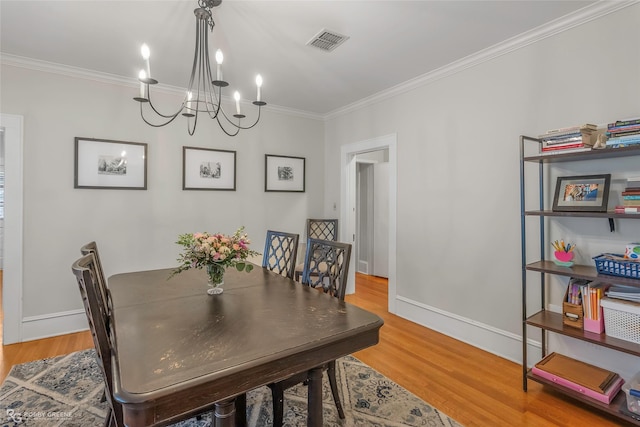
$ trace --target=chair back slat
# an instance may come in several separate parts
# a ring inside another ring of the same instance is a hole
[[[72,272],[76,277],[93,340],[96,352],[105,383],[105,395],[115,417],[115,423],[119,426],[123,426],[121,405],[113,399],[113,382],[112,357],[116,351],[115,331],[111,327],[113,313],[108,309],[111,305],[111,294],[106,290],[106,306],[102,306],[100,286],[97,279],[98,275],[97,265],[94,253],[89,253],[76,261],[72,266]]]
[[[262,266],[267,269],[292,279],[294,278],[294,274],[298,249],[299,235],[290,233],[268,230],[266,237]]]
[[[302,276],[302,283],[315,288],[322,287],[324,292],[329,294],[343,301],[345,296],[350,259],[351,249],[351,244],[311,238],[307,240],[307,245],[305,259]]]
[[[338,241],[338,219],[307,219],[307,224],[306,235],[307,239],[313,238],[323,240]]]

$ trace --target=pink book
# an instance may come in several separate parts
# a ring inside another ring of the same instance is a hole
[[[599,393],[593,390],[586,388],[561,377],[549,373],[534,366],[531,371],[536,375],[546,379],[571,390],[576,391],[586,396],[594,399],[606,404],[610,403],[616,395],[624,382],[623,378],[620,377],[614,381],[604,393]]]

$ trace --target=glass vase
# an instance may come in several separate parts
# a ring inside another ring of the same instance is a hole
[[[206,268],[207,273],[208,277],[208,284],[209,288],[206,292],[210,295],[215,295],[223,293],[223,289],[225,268],[224,266],[217,264],[209,264]]]

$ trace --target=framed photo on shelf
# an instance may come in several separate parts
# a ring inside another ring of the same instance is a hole
[[[604,174],[602,175],[592,175],[578,176],[558,177],[556,185],[552,211],[598,212],[606,212],[608,203],[611,174]]]
[[[217,190],[236,191],[236,151],[222,150],[183,146],[183,190]]]
[[[305,158],[299,157],[284,156],[265,154],[265,192],[305,192]]]
[[[83,189],[128,189],[147,190],[147,143],[142,143],[75,137],[75,147],[74,188]]]

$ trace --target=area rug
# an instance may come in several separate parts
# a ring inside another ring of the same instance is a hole
[[[63,356],[31,362],[14,366],[0,388],[0,418],[2,426],[75,427],[102,426],[106,415],[106,403],[100,401],[103,393],[103,383],[94,350],[86,350]],[[431,426],[462,426],[370,367],[350,355],[337,361],[337,375],[346,416],[345,421],[338,418],[326,375],[323,378],[323,406],[324,426],[365,426],[370,427]],[[250,427],[270,426],[272,422],[271,393],[266,386],[247,393],[247,420]],[[285,391],[284,425],[290,427],[306,426],[306,409],[307,389],[303,384]],[[177,423],[173,427],[207,427],[211,425],[210,414],[206,414],[199,419],[194,418]]]

